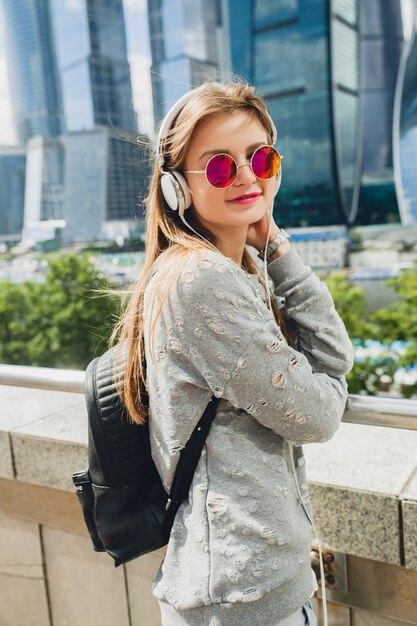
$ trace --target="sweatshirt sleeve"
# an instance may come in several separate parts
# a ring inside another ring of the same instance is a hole
[[[288,345],[273,315],[241,268],[214,252],[204,251],[194,264],[182,270],[170,293],[167,304],[163,308],[162,323],[167,333],[168,349],[174,350],[189,381],[227,400],[234,406],[247,412],[262,424],[293,444],[299,445],[309,442],[325,441],[331,438],[340,424],[347,398],[347,388],[344,376],[352,366],[352,348],[343,325],[335,310],[328,289],[301,259],[296,251],[292,251],[270,263],[269,271],[276,287],[276,294],[285,296],[288,313],[296,323],[301,340],[302,352]]]
[[[271,262],[267,267],[268,273],[274,284],[274,293],[277,298],[284,298],[284,305],[280,310],[291,329],[292,335],[295,340],[297,349],[305,355],[310,363],[314,372],[323,372],[335,375],[344,375],[352,368],[354,355],[353,346],[346,331],[345,325],[337,312],[331,295],[327,286],[317,275],[313,273],[310,266],[304,264],[298,252],[292,247],[287,253]]]

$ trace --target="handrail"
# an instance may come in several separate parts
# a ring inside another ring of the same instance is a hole
[[[84,393],[84,380],[85,372],[78,370],[72,370],[53,368],[25,366],[21,365],[10,365],[0,364],[0,385],[7,385],[48,390],[52,390],[79,393]]]
[[[342,421],[355,424],[382,426],[395,428],[417,430],[417,400],[377,396],[366,396],[349,394],[345,411]],[[18,386],[22,387],[78,393],[84,393],[84,371],[15,365],[0,364],[0,385]]]
[[[360,424],[391,427],[395,428],[417,430],[417,400],[382,396],[370,396],[349,394],[345,411],[342,420],[344,422]]]

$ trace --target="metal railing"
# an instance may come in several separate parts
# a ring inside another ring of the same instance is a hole
[[[51,368],[0,364],[0,384],[30,388],[61,391],[80,393],[84,393],[84,371]]]
[[[347,403],[342,422],[417,430],[417,400],[377,396],[364,396],[349,394]],[[13,365],[0,365],[0,385],[6,385],[30,388],[80,393],[84,393],[84,371]]]

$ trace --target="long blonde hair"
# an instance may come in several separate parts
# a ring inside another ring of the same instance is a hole
[[[173,284],[183,269],[190,251],[205,249],[213,250],[209,244],[201,240],[182,222],[178,212],[170,209],[162,194],[160,181],[162,175],[155,158],[148,196],[145,200],[145,218],[146,234],[144,267],[131,289],[125,292],[121,316],[114,327],[110,340],[111,347],[117,338],[125,350],[124,355],[125,361],[123,381],[119,385],[119,394],[133,423],[143,424],[149,412],[142,394],[148,390],[146,379],[144,339],[144,292],[155,261],[161,257],[157,276],[158,280],[154,282],[150,310],[153,311],[157,298],[160,304],[155,316],[151,316],[152,322],[149,339],[151,358],[155,362],[153,343],[155,325]],[[182,170],[190,139],[196,126],[211,116],[243,108],[258,119],[267,132],[268,141],[272,143],[273,131],[263,98],[254,94],[254,87],[241,82],[223,83],[209,82],[195,89],[193,96],[180,111],[162,142],[161,149],[165,161],[164,170]],[[264,277],[248,250],[244,248],[241,267],[250,273],[259,275],[261,283],[265,290]],[[214,235],[201,225],[195,212],[191,208],[187,212],[187,220],[194,229],[214,244]],[[290,335],[277,305],[271,298],[272,310],[275,318],[288,342],[292,343]]]

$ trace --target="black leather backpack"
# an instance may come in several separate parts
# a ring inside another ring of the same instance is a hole
[[[88,468],[74,473],[72,478],[82,509],[85,522],[95,551],[105,551],[114,559],[115,567],[167,544],[174,519],[180,504],[187,498],[192,479],[220,399],[212,397],[185,447],[181,451],[170,493],[166,492],[151,456],[148,422],[143,425],[131,423],[116,390],[115,376],[123,376],[124,363],[116,361],[116,345],[88,365],[85,376],[85,396],[88,414]],[[148,405],[150,399],[145,395],[143,404]]]

